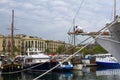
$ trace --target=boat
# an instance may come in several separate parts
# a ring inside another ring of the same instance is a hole
[[[70,60],[64,61],[64,59],[65,59],[70,55],[54,55],[50,57],[53,59],[51,60],[55,60],[53,61],[58,62],[56,63],[60,65],[54,69],[56,70],[67,71],[68,71],[73,69],[73,65]]]
[[[6,72],[6,74],[14,73],[15,72],[21,70],[22,66],[22,64],[16,63],[14,63],[14,55],[15,57],[14,52],[14,37],[13,39],[14,31],[14,10],[12,10],[12,17],[11,30],[11,36],[10,37],[11,41],[10,39],[11,46],[10,44],[11,50],[10,49],[11,52],[6,56],[8,57],[2,60],[2,64],[1,64],[0,68],[2,72],[2,74],[5,74],[3,72]]]
[[[120,55],[120,16],[116,15],[115,11],[116,13],[116,10],[114,10],[114,21],[108,24],[105,25],[107,26],[111,26],[108,28],[110,35],[108,36],[101,36],[96,39],[97,42],[105,49],[117,59],[120,64],[120,57],[119,59]],[[114,0],[115,4],[116,4],[116,0]],[[114,6],[116,7],[116,5]]]
[[[97,66],[107,68],[120,68],[120,64],[119,64],[117,59],[110,54],[106,53],[108,54],[97,54],[92,56],[96,58],[96,62]]]
[[[32,47],[33,48],[28,48],[27,51],[27,55],[20,55],[16,56],[15,60],[13,61],[19,63],[23,65],[23,69],[25,69],[35,71],[46,71],[53,67],[57,65],[58,62],[54,62],[50,60],[52,59],[46,54],[45,54],[36,48]]]
[[[73,66],[70,61],[66,61],[62,63],[63,62],[59,61],[58,64],[61,64],[54,70],[57,70],[68,71],[73,69]]]

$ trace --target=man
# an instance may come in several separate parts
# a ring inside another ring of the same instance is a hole
[[[83,31],[82,27],[78,26],[75,26],[75,33],[83,33]]]

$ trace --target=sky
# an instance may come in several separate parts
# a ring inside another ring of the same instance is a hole
[[[111,22],[113,19],[113,1],[115,0],[0,0],[0,34],[7,35],[11,34],[10,33],[10,30],[7,29],[11,27],[11,20],[12,10],[14,10],[14,27],[18,30],[15,30],[15,34],[22,34],[40,37],[41,38],[51,40],[55,40],[66,41],[67,43],[69,35],[66,33],[70,30],[72,31],[73,26],[76,25],[82,27],[82,29],[86,32],[97,31],[101,29],[101,28],[105,26],[105,24]],[[117,0],[117,14],[120,15],[120,0]]]

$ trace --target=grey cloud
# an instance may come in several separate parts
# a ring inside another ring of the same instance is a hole
[[[3,17],[5,16],[9,18],[11,20],[11,10],[14,9],[15,11],[15,25],[22,30],[17,31],[17,33],[33,34],[33,35],[38,36],[49,39],[55,39],[66,40],[67,38],[67,32],[72,25],[73,27],[73,19],[80,5],[81,1],[82,0],[4,0],[0,1],[0,13]],[[103,26],[104,26],[106,22],[110,22],[110,17],[112,13],[113,2],[110,2],[110,0],[84,0],[84,1],[79,12],[78,12],[77,16],[75,20],[75,25],[80,25],[84,29],[87,31],[95,31],[97,27],[98,30],[99,29]],[[7,23],[0,24],[0,26],[5,24],[9,25],[10,21],[5,22]],[[0,32],[3,32],[3,29],[1,29]],[[7,21],[0,18],[0,20]],[[25,29],[23,28],[27,28],[27,32]],[[120,7],[119,4],[118,7]],[[99,23],[97,22],[100,21]],[[10,17],[8,17],[9,15]]]

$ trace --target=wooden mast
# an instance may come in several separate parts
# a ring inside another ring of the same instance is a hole
[[[14,52],[14,37],[13,39],[14,35],[14,10],[12,10],[12,17],[11,30],[11,57],[13,60]]]
[[[114,0],[114,19],[115,21],[116,13],[116,0]]]

